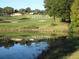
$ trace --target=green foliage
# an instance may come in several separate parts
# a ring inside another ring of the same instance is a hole
[[[79,20],[79,0],[74,0],[74,2],[71,8],[71,15],[72,21],[77,22],[75,21]]]
[[[13,13],[14,12],[14,8],[10,7],[5,7],[4,10],[4,14],[9,15]]]
[[[70,13],[71,9],[70,8],[73,1],[74,0],[45,0],[45,6],[46,10],[50,16],[59,17],[61,17],[63,19],[70,19]]]
[[[31,8],[29,7],[28,7],[24,10],[28,13],[32,12],[31,11]]]
[[[19,12],[16,8],[14,12],[16,13]]]
[[[0,8],[0,16],[4,15],[3,14],[3,8]]]
[[[40,10],[39,9],[35,9],[34,12],[35,14],[39,14],[40,12]]]
[[[74,2],[71,8],[71,17],[72,21],[70,26],[70,30],[71,30],[73,34],[71,34],[72,36],[77,33],[75,33],[75,28],[77,28],[79,24],[79,0],[74,0]]]
[[[25,9],[19,9],[19,11],[21,14],[25,14]]]

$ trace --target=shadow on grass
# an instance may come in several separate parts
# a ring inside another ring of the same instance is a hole
[[[79,49],[79,40],[78,40],[79,38],[66,38],[66,37],[59,37],[60,38],[54,39],[54,40],[51,39],[50,40],[49,42],[50,42],[50,47],[49,50],[47,52],[45,52],[45,54],[42,54],[42,57],[40,57],[38,59],[66,59],[63,57],[71,55],[72,53],[75,52],[76,50]],[[51,40],[52,40],[52,41]],[[46,56],[47,56],[47,57]]]
[[[27,20],[31,18],[20,18],[22,19],[18,19],[21,20]]]

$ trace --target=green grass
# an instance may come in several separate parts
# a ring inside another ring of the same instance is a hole
[[[48,16],[45,17],[45,16],[43,17],[40,15],[37,16],[37,15],[30,15],[28,16],[28,15],[25,15],[26,16],[8,17],[6,18],[6,17],[0,17],[1,18],[5,20],[7,19],[8,21],[15,22],[15,23],[0,23],[0,28],[16,28],[16,27],[29,27],[33,25],[33,26],[36,26],[36,27],[42,27],[42,26],[45,27],[45,26],[48,26],[49,24],[51,24],[51,21],[50,18],[48,18]],[[47,17],[47,18],[46,17]],[[8,18],[8,19],[7,18]],[[23,20],[24,19],[24,20]],[[43,21],[42,21],[43,20]]]
[[[3,19],[3,21],[10,21],[10,23],[2,23],[4,22],[0,23],[0,35],[4,35],[13,36],[19,36],[23,35],[27,36],[31,36],[35,35],[33,36],[37,35],[42,36],[43,35],[48,36],[52,36],[50,35],[55,34],[60,35],[57,33],[61,33],[61,35],[65,35],[63,34],[64,32],[62,31],[67,30],[68,30],[68,28],[66,24],[62,23],[58,20],[61,20],[58,18],[57,17],[55,22],[54,23],[53,17],[49,17],[48,15],[22,15],[24,16],[20,16],[6,17],[0,17],[0,19]],[[30,32],[25,31],[27,32],[20,31],[22,32],[18,31],[16,31],[18,28],[18,30],[27,29],[41,29],[42,31],[42,32],[38,31],[40,32],[35,31],[37,32],[30,31]],[[53,33],[49,31],[47,32],[43,32],[43,29],[44,30],[53,30],[54,32]],[[10,33],[10,29],[15,30],[15,31],[11,32]],[[60,29],[63,28],[62,30]]]
[[[79,50],[76,51],[69,56],[67,56],[67,59],[79,59]]]

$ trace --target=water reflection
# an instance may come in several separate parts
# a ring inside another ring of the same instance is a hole
[[[48,47],[48,46],[47,42],[36,42],[28,43],[23,41],[22,43],[22,41],[18,43],[19,42],[15,42],[11,40],[5,41],[7,40],[0,40],[0,59],[36,59],[37,57],[37,56],[41,54],[44,49],[45,51]]]

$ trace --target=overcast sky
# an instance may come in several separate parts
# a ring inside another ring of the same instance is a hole
[[[30,8],[34,10],[35,9],[39,9],[43,10],[44,8],[43,4],[44,5],[43,1],[45,0],[0,0],[0,7],[6,7],[7,6],[12,7],[16,9],[24,8],[28,7],[32,7]]]

